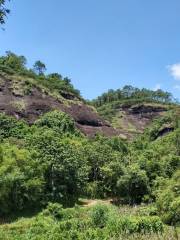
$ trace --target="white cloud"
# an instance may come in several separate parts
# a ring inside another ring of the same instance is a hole
[[[155,91],[159,90],[161,88],[161,84],[157,83],[153,89]]]
[[[175,63],[177,64],[169,65],[168,67],[170,74],[175,78],[173,79],[180,80],[180,63]]]
[[[180,90],[180,85],[176,85],[175,84],[174,89]]]

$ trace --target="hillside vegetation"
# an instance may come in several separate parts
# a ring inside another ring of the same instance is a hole
[[[143,89],[136,88],[132,86],[128,85],[120,89],[114,90],[110,90],[95,99],[90,103],[95,106],[99,114],[105,119],[111,123],[114,128],[118,129],[120,136],[128,139],[134,137],[140,133],[144,132],[145,128],[151,124],[152,120],[160,116],[163,116],[168,111],[172,109],[176,104],[178,100],[174,99],[171,93],[162,91],[161,89],[154,91],[143,88]]]
[[[87,105],[80,95],[79,91],[75,89],[68,78],[64,78],[58,73],[45,74],[46,67],[42,62],[38,61],[34,64],[33,69],[28,69],[26,66],[26,58],[23,56],[19,56],[8,51],[5,56],[0,57],[0,112],[13,116],[17,119],[23,119],[30,123],[30,124],[37,120],[39,116],[50,111],[57,110],[63,111],[72,117],[75,121],[76,125],[85,135],[94,136],[97,132],[102,133],[107,136],[111,136],[116,135],[116,131],[104,120],[100,117],[92,106]]]
[[[24,58],[8,53],[7,56],[0,58],[2,82],[0,95],[1,99],[0,128],[0,219],[0,239],[16,240],[27,239],[36,240],[43,239],[47,240],[76,239],[178,239],[180,220],[180,114],[179,105],[172,104],[169,100],[154,103],[158,110],[163,108],[163,114],[156,115],[156,118],[151,118],[151,124],[144,129],[142,133],[130,141],[125,140],[117,136],[105,136],[103,130],[112,129],[93,109],[82,101],[78,92],[68,83],[64,83],[64,79],[56,79],[59,88],[54,87],[53,83],[54,79],[47,76],[40,69],[38,73],[31,70],[27,70],[21,61],[20,65],[24,70],[15,65],[17,59],[24,62]],[[83,205],[84,199],[110,199],[111,204],[98,204],[88,207]],[[82,131],[83,125],[97,129],[101,128],[101,134],[94,133],[94,137],[88,138]],[[72,104],[80,106],[84,105],[79,118],[73,113]],[[37,88],[41,94],[38,99],[41,103],[41,108],[37,108],[37,102],[33,101],[37,96]],[[9,99],[24,102],[17,107],[17,101],[14,108],[9,103]],[[61,92],[75,96],[73,99],[68,99],[60,93]],[[131,106],[128,111],[136,111],[139,109]],[[48,108],[44,110],[44,106],[51,106],[55,104],[54,108]],[[35,104],[35,108],[28,109],[31,103]],[[55,100],[58,95],[62,99]],[[150,106],[143,102],[143,106]],[[28,92],[22,93],[22,89]],[[86,118],[82,114],[86,112]],[[19,87],[23,83],[23,88]],[[31,85],[35,86],[36,91]]]

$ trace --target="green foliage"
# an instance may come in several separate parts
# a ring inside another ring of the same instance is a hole
[[[68,115],[63,112],[58,111],[55,111],[47,113],[40,118],[34,123],[39,127],[45,127],[50,128],[59,133],[63,133],[76,134],[80,134],[76,128],[75,129],[75,124],[73,119],[68,116]]]
[[[39,75],[43,75],[46,70],[46,68],[45,64],[38,60],[38,61],[35,62],[33,67],[35,72]]]
[[[79,133],[75,126],[74,121],[67,115],[61,112],[53,111],[44,115],[30,127],[25,122],[16,120],[3,114],[0,115],[0,133],[2,145],[6,143],[7,151],[2,147],[1,155],[3,160],[3,169],[12,164],[14,167],[9,167],[11,176],[17,171],[21,174],[16,176],[18,184],[12,177],[8,184],[5,177],[7,173],[2,171],[2,189],[7,189],[7,195],[2,195],[2,205],[5,204],[6,212],[11,211],[11,207],[6,206],[14,189],[14,183],[17,187],[16,194],[20,199],[14,207],[15,212],[29,206],[24,205],[25,200],[30,199],[28,204],[36,208],[36,201],[41,206],[45,205],[49,202],[60,203],[66,206],[73,206],[81,195],[92,198],[107,197],[115,198],[119,201],[132,204],[155,201],[160,202],[161,195],[156,196],[156,190],[159,189],[158,180],[158,176],[169,181],[173,174],[179,167],[180,163],[178,139],[179,130],[178,125],[174,131],[161,138],[152,141],[151,134],[151,130],[147,131],[144,135],[133,143],[128,143],[116,137],[112,138],[107,138],[99,136],[93,139],[87,139]],[[169,223],[176,221],[177,217],[174,213],[164,217],[163,211],[168,211],[173,212],[179,206],[173,191],[168,190],[167,199],[170,198],[168,207],[161,207],[165,210],[158,210],[165,221]],[[18,158],[21,151],[24,155],[23,168],[16,167],[15,163]],[[31,194],[35,187],[34,184],[38,184],[36,190]],[[26,166],[28,170],[30,175],[26,174]],[[24,179],[21,184],[19,179]],[[161,124],[165,124],[162,119]],[[170,181],[166,184],[170,186]],[[13,153],[12,158],[9,154]],[[175,201],[171,207],[170,204]],[[7,159],[11,158],[12,162]]]
[[[42,129],[42,130],[35,133],[29,140],[31,142],[31,146],[36,149],[39,153],[39,162],[44,166],[45,170],[45,176],[46,187],[47,191],[46,196],[50,201],[54,201],[61,202],[66,205],[72,204],[76,201],[80,191],[85,182],[87,175],[86,164],[86,160],[82,153],[81,148],[78,141],[72,139],[64,138],[60,139],[58,134],[51,130],[46,130]]]
[[[57,203],[48,203],[48,204],[45,210],[43,210],[42,214],[45,216],[51,216],[55,218],[56,219],[60,220],[63,216],[62,209],[62,205],[61,205]]]
[[[122,172],[123,163],[123,159],[122,154],[126,145],[121,144],[121,142],[117,142],[117,146],[114,141],[109,140],[101,137],[94,140],[91,140],[84,145],[84,154],[86,155],[87,161],[89,168],[88,181],[86,194],[90,197],[96,198],[103,197],[108,197],[116,194],[116,183],[118,178]],[[123,150],[121,150],[121,146],[122,148]]]
[[[175,173],[171,179],[161,179],[155,183],[159,186],[156,195],[156,202],[158,210],[160,214],[165,222],[174,225],[179,225],[180,223],[180,210],[179,212],[180,206],[180,180],[179,182],[180,176],[180,172],[179,170],[175,172]]]
[[[53,96],[59,98],[63,99],[63,96],[68,96],[68,100],[72,100],[77,97],[78,99],[82,98],[80,97],[80,93],[76,88],[75,90],[73,86],[70,79],[66,77],[64,78],[59,74],[58,73],[54,73],[47,75],[44,74],[46,68],[45,64],[40,61],[36,61],[34,65],[33,70],[26,67],[26,58],[23,56],[19,56],[14,53],[7,51],[5,56],[1,56],[0,59],[0,70],[1,72],[16,76],[18,79],[20,83],[23,82],[24,77],[26,77],[26,85],[27,83],[28,82],[39,89],[41,89],[44,93],[44,91]]]
[[[153,216],[155,217],[147,217],[143,216],[145,217],[123,217],[119,219],[113,220],[109,223],[110,230],[114,233],[118,234],[118,232],[129,234],[138,233],[136,232],[143,233],[159,233],[163,231],[163,224],[159,217]]]
[[[4,0],[0,0],[0,24],[4,24],[5,23],[5,19],[10,12],[10,10],[5,7],[5,5],[6,1]]]
[[[9,143],[5,145],[2,144],[1,150],[2,166],[1,181],[2,185],[2,189],[6,189],[6,194],[2,191],[2,204],[9,205],[2,211],[7,212],[11,211],[13,206],[14,211],[18,211],[30,206],[28,204],[32,206],[37,207],[47,203],[49,201],[56,201],[61,202],[65,205],[72,205],[77,199],[85,183],[87,176],[86,160],[82,153],[81,139],[73,136],[79,135],[79,132],[75,129],[74,122],[66,115],[60,112],[52,112],[42,117],[37,124],[31,127],[27,126],[23,121],[18,121],[3,114],[0,115],[0,134],[2,142],[8,139]],[[11,207],[10,199],[13,199],[12,194],[16,199]],[[6,166],[10,177],[7,182],[6,170]],[[14,171],[18,173],[14,178]],[[7,151],[3,150],[6,145]],[[22,166],[18,163],[22,161]],[[28,169],[28,173],[26,173],[26,168]],[[26,207],[25,205],[25,201],[27,201]],[[16,160],[17,162],[17,169],[16,166]],[[41,200],[39,199],[41,195]]]
[[[132,166],[128,167],[123,176],[118,180],[117,185],[119,196],[124,197],[126,201],[130,204],[139,203],[141,202],[144,195],[147,194],[148,194],[149,189],[149,185],[147,176],[145,171],[140,169],[139,166],[135,165],[130,165]]]
[[[23,121],[18,121],[14,118],[12,117],[8,117],[7,115],[0,113],[0,140],[11,137],[20,138],[18,139],[24,138],[24,136],[28,133],[29,129],[29,128],[25,122]]]
[[[105,227],[106,224],[108,220],[108,216],[109,212],[108,206],[104,205],[97,205],[93,207],[90,214],[91,216],[92,221],[93,225],[97,226],[95,227],[99,227],[101,228]]]
[[[30,219],[21,219],[11,224],[7,224],[3,226],[0,226],[0,238],[11,240],[28,239],[34,240],[45,239],[52,239],[56,240],[65,239],[73,239],[83,240],[85,239],[100,240],[115,239],[113,240],[124,239],[160,239],[164,239],[165,234],[169,237],[172,236],[166,230],[159,217],[133,216],[121,216],[118,208],[106,205],[96,206],[89,209],[87,208],[82,208],[62,209],[61,206],[50,204],[42,213]],[[46,215],[45,211],[50,211]],[[72,212],[67,216],[67,212]],[[60,216],[56,217],[60,212]],[[173,240],[176,238],[170,238]]]
[[[36,151],[29,151],[25,149],[19,149],[15,146],[8,143],[4,143],[0,145],[0,160],[1,164],[0,169],[0,206],[1,204],[0,214],[6,214],[11,212],[20,210],[34,206],[38,207],[39,202],[40,203],[42,195],[44,182],[42,176],[41,170],[36,158]]]
[[[130,101],[134,100],[138,101],[139,100],[147,101],[146,100],[154,101],[163,102],[167,103],[172,102],[172,96],[169,92],[165,92],[159,89],[155,91],[150,90],[143,88],[144,89],[140,89],[130,86],[127,85],[122,88],[122,89],[113,90],[111,89],[107,91],[109,92],[104,93],[96,99],[92,101],[92,104],[97,107],[103,106],[105,104],[114,102],[119,101],[127,100],[130,99]]]
[[[7,51],[6,54],[6,56],[1,57],[0,60],[0,65],[5,66],[9,67],[8,68],[18,72],[24,71],[25,70],[25,66],[27,61],[25,57],[23,56],[19,56],[15,54],[10,51]]]

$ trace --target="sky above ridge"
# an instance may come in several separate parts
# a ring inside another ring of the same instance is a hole
[[[96,97],[109,89],[116,89],[128,84],[141,88],[143,87],[154,89],[162,88],[164,90],[172,92],[175,97],[180,99],[180,0],[66,0],[53,0],[49,1],[39,0],[13,0],[7,5],[11,8],[11,13],[5,25],[5,31],[0,30],[0,54],[3,55],[7,49],[20,55],[24,55],[28,61],[28,67],[31,67],[36,60],[41,60],[47,65],[47,73],[54,72],[58,72],[64,76],[68,76],[76,88],[80,90],[83,97],[87,99],[91,99]]]

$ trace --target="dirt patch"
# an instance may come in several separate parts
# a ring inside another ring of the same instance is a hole
[[[108,205],[112,204],[113,200],[111,199],[107,199],[103,200],[99,199],[84,199],[80,201],[80,205],[84,207],[90,207],[94,206],[98,204],[104,204]]]

